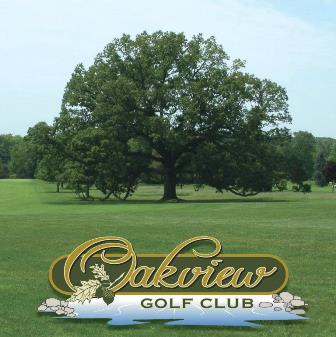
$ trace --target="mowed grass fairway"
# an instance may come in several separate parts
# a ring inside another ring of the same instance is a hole
[[[1,230],[0,289],[0,336],[46,336],[50,337],[81,336],[135,336],[185,337],[192,336],[300,336],[329,337],[336,336],[335,284],[336,268],[336,194],[330,193],[330,188],[320,189],[313,188],[313,193],[305,194],[289,192],[261,194],[252,198],[239,198],[227,193],[221,195],[208,188],[195,193],[191,185],[179,190],[179,195],[186,202],[176,203],[163,203],[158,201],[162,192],[161,186],[141,186],[133,197],[127,201],[90,202],[80,201],[70,192],[55,193],[54,185],[35,180],[0,180],[0,226]],[[157,322],[135,327],[109,327],[105,321],[60,320],[51,315],[37,313],[37,306],[48,297],[61,297],[49,287],[47,274],[50,263],[57,257],[70,252],[79,244],[89,239],[106,235],[123,236],[132,242],[136,252],[168,253],[179,243],[191,237],[201,235],[212,235],[221,240],[225,253],[271,253],[282,257],[288,264],[290,276],[288,290],[296,295],[302,296],[309,304],[308,320],[304,322],[266,322],[262,328],[192,327],[167,327]]]

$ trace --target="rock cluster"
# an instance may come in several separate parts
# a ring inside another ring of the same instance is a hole
[[[53,312],[57,314],[58,315],[64,315],[68,317],[76,317],[76,315],[74,311],[74,308],[69,307],[69,302],[60,300],[53,298],[49,298],[38,307],[38,312]]]
[[[278,295],[279,294],[274,294],[272,295],[273,299],[273,303],[271,302],[261,302],[259,303],[259,307],[264,308],[274,307],[274,311],[280,311],[284,310],[287,312],[294,314],[301,315],[305,314],[305,310],[303,309],[308,305],[300,298],[302,297],[292,295],[288,292],[283,292]]]

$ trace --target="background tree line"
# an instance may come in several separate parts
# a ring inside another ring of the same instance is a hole
[[[94,63],[87,69],[81,64],[76,67],[65,89],[60,114],[51,126],[42,122],[29,129],[25,138],[6,135],[2,136],[0,146],[2,177],[35,177],[56,183],[58,192],[63,185],[73,189],[82,199],[92,199],[90,191],[94,188],[100,191],[103,199],[113,197],[125,199],[134,192],[139,182],[160,183],[164,185],[163,200],[177,199],[176,188],[177,184],[193,183],[197,189],[206,184],[220,192],[227,191],[244,196],[252,195],[275,188],[282,190],[286,188],[286,180],[292,180],[297,191],[309,192],[310,188],[305,182],[313,178],[321,185],[334,180],[333,170],[336,145],[332,139],[315,139],[309,132],[298,132],[291,136],[285,125],[292,120],[288,110],[286,90],[272,81],[256,77],[244,71],[244,62],[240,60],[231,60],[214,38],[205,39],[201,34],[188,39],[182,34],[160,31],[152,34],[141,33],[134,39],[127,35],[112,41],[95,59]]]
[[[68,187],[74,187],[72,182],[77,182],[76,177],[77,173],[71,172],[72,168],[68,167],[66,172],[65,169],[66,165],[61,156],[57,157],[57,154],[49,138],[49,133],[51,133],[53,128],[45,123],[41,122],[29,129],[28,135],[22,137],[9,134],[0,135],[0,179],[15,178],[36,178],[51,182],[58,183],[58,191],[61,184],[67,184]],[[305,182],[314,180],[318,186],[325,186],[329,183],[333,183],[336,178],[336,140],[331,138],[314,137],[311,133],[301,131],[293,134],[282,148],[282,155],[283,164],[277,163],[281,168],[278,172],[278,178],[272,185],[272,189],[284,190],[287,180],[291,181],[299,187]],[[186,170],[177,176],[177,184],[195,184],[196,187],[202,185],[198,179]],[[152,184],[163,184],[163,179],[162,175],[148,171],[142,174],[139,181]],[[44,147],[40,145],[45,142]],[[155,165],[154,160],[151,165]]]
[[[35,150],[32,145],[25,137],[17,136],[9,134],[0,135],[0,178],[34,178],[36,175],[36,171],[37,159]]]

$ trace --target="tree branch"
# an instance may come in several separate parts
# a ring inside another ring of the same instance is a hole
[[[244,190],[241,192],[238,191],[230,187],[229,187],[225,189],[227,189],[227,190],[236,195],[245,197],[252,196],[259,194],[261,192],[247,192]]]

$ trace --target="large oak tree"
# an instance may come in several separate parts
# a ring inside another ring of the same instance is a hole
[[[95,59],[93,64],[86,70],[82,64],[77,66],[65,90],[61,113],[55,124],[57,135],[64,145],[63,151],[80,163],[88,152],[100,152],[88,162],[92,164],[100,162],[105,171],[115,172],[116,160],[128,166],[132,178],[149,169],[158,169],[164,178],[164,199],[176,199],[176,176],[186,167],[205,183],[209,183],[221,190],[229,190],[245,195],[263,190],[262,173],[267,171],[267,185],[274,167],[265,166],[266,147],[272,143],[272,137],[286,134],[287,130],[282,124],[290,121],[285,89],[268,80],[261,80],[244,71],[244,62],[237,60],[230,61],[228,55],[213,37],[206,39],[200,34],[188,40],[183,33],[163,32],[159,31],[152,34],[144,32],[132,39],[128,34],[112,41]],[[93,147],[76,156],[74,143],[80,138],[88,147],[90,143],[89,135],[93,135]],[[213,182],[204,168],[210,162],[220,181]],[[244,179],[231,172],[239,167],[239,161],[244,169]],[[110,152],[98,144],[111,145]],[[207,158],[215,152],[218,160]],[[258,186],[250,180],[260,182]],[[104,173],[101,184],[105,182]],[[197,166],[204,169],[197,171]]]

